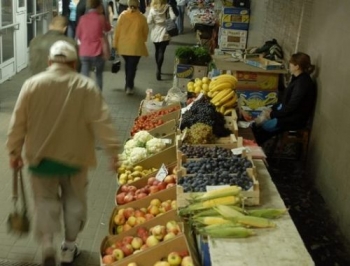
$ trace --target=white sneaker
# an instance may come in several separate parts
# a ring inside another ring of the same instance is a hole
[[[76,244],[75,247],[73,250],[66,248],[63,245],[61,248],[61,263],[72,263],[76,257],[80,255],[80,251],[77,246]]]

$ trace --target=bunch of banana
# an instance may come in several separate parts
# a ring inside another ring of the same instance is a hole
[[[223,74],[213,78],[209,85],[209,90],[207,94],[211,99],[211,103],[217,107],[217,111],[223,113],[221,114],[227,115],[231,114],[233,110],[236,106],[238,97],[235,90],[237,84],[237,80],[233,75]]]
[[[119,182],[121,185],[133,182],[142,178],[158,170],[158,169],[155,168],[145,169],[141,166],[140,165],[134,166],[125,166],[123,165],[119,167],[117,171],[118,173],[118,178]]]
[[[197,78],[193,81],[188,82],[187,84],[187,88],[188,92],[192,92],[197,94],[202,93],[206,95],[207,94],[209,90],[209,86],[211,82],[211,81],[208,77],[204,77],[202,78]]]

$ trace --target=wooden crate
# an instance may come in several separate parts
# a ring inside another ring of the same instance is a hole
[[[242,191],[241,194],[242,195],[244,200],[242,204],[249,206],[255,206],[260,204],[260,188],[259,183],[257,179],[254,174],[253,175],[254,171],[253,169],[247,169],[247,171],[249,175],[252,179],[253,181],[253,185],[251,189],[247,191]],[[176,189],[177,195],[177,204],[178,208],[186,207],[188,205],[188,201],[195,192],[185,193],[182,186],[178,185],[177,185]]]

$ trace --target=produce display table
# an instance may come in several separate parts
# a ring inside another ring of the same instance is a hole
[[[249,265],[269,266],[273,265],[284,266],[302,266],[315,265],[305,246],[289,214],[275,220],[277,228],[255,230],[257,235],[249,238],[239,239],[229,239],[209,240],[209,249],[212,266],[238,266]],[[279,194],[262,160],[254,160],[258,173],[258,177],[261,189],[261,207],[285,208],[284,203]]]

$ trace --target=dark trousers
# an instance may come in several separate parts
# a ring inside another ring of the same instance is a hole
[[[133,89],[134,87],[134,81],[136,74],[137,66],[141,57],[139,56],[131,56],[123,55],[123,56],[125,63],[125,89],[128,88]]]
[[[166,48],[169,43],[169,41],[164,41],[162,42],[154,43],[155,47],[155,58],[157,66],[157,70],[160,74],[161,71],[161,68],[164,60],[164,56]]]
[[[270,132],[265,130],[261,127],[257,127],[254,122],[252,125],[252,129],[256,142],[259,146],[263,145],[266,141],[279,134],[283,132],[283,130],[277,130],[273,132]]]

